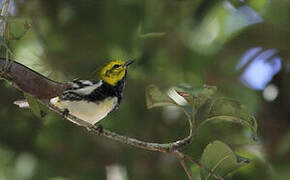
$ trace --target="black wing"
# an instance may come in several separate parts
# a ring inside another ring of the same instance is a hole
[[[85,80],[87,81],[81,80],[75,80],[77,81],[73,81],[73,87],[64,91],[60,98],[61,100],[65,100],[76,101],[85,100],[91,102],[96,102],[101,101],[107,98],[108,97],[112,97],[116,96],[116,93],[114,87],[100,80],[101,81],[94,81],[96,82]]]

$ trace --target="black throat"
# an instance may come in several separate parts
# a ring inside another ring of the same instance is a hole
[[[123,91],[125,86],[125,77],[123,78],[119,81],[117,82],[115,86],[113,86],[115,94],[116,97],[117,95],[118,101],[119,104],[121,100],[123,95]]]
[[[123,94],[123,92],[125,85],[125,77],[124,77],[114,85],[112,85],[104,81],[102,85],[90,95],[89,99],[95,101],[101,101],[106,98],[109,97],[117,97],[118,99],[118,104],[121,102]]]

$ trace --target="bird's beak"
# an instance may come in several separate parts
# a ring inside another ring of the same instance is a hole
[[[135,60],[131,60],[126,62],[125,63],[124,65],[126,66],[126,67],[132,64]]]

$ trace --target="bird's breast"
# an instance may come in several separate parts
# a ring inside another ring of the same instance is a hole
[[[69,113],[75,116],[92,124],[96,123],[108,115],[118,104],[118,98],[116,97],[108,97],[102,101],[97,102],[81,101],[74,101],[62,100],[56,99],[58,100],[51,100],[52,104],[62,109],[68,109]]]

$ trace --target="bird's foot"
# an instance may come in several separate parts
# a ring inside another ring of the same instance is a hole
[[[101,134],[103,133],[103,126],[102,125],[98,125],[96,130]]]
[[[65,118],[69,115],[69,111],[66,107],[62,112],[63,119],[64,118]]]
[[[99,135],[103,133],[103,126],[102,125],[94,126],[96,125],[91,125],[86,127],[89,132],[97,132],[98,136]]]

